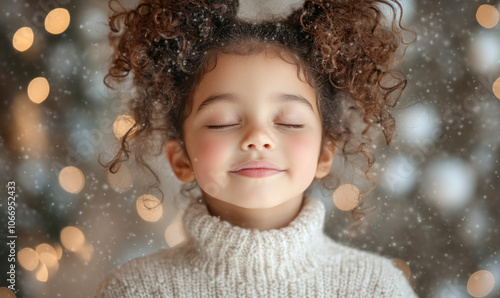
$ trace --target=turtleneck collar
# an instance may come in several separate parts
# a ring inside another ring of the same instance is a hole
[[[259,276],[263,278],[276,280],[287,279],[296,279],[316,269],[320,264],[324,238],[323,229],[325,210],[323,203],[315,198],[306,198],[298,215],[289,225],[283,228],[263,231],[238,227],[209,214],[206,206],[202,199],[198,198],[192,200],[186,209],[183,220],[191,248],[189,257],[214,278],[221,277],[233,277],[247,281],[258,280]]]

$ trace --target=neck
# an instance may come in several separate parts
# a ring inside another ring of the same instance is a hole
[[[214,216],[218,216],[222,220],[226,221],[236,226],[249,229],[256,229],[263,231],[274,229],[279,229],[288,226],[298,214],[301,209],[303,201],[303,195],[298,196],[287,201],[279,205],[269,208],[255,209],[245,208],[214,198],[204,194],[203,197],[206,203],[209,213]]]
[[[315,273],[323,264],[325,260],[333,257],[329,251],[327,256],[325,249],[330,248],[327,236],[323,232],[323,227],[325,215],[325,207],[320,200],[312,198],[304,198],[300,211],[286,227],[264,231],[259,231],[255,229],[245,229],[222,220],[209,212],[207,202],[200,202],[199,197],[193,197],[184,214],[183,221],[188,238],[183,249],[193,263],[202,268],[206,268],[208,274],[214,278],[216,273],[225,279],[245,280],[249,282],[249,278],[258,285],[263,280],[272,280],[278,283],[292,280],[296,281]]]

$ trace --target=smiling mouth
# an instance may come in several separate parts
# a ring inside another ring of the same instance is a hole
[[[233,169],[230,173],[236,174],[242,176],[253,178],[261,178],[275,175],[285,171],[278,166],[273,163],[266,160],[251,160],[240,165]]]
[[[269,168],[247,168],[236,171],[232,171],[229,173],[232,173],[243,176],[253,178],[261,178],[270,176],[283,172],[282,170],[273,169]]]

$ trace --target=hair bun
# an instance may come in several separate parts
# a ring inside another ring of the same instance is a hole
[[[305,0],[303,7],[294,12],[289,18],[290,22],[304,33],[305,37],[313,43],[311,59],[318,72],[328,75],[330,83],[335,87],[347,91],[358,110],[362,111],[365,123],[379,123],[383,128],[387,143],[390,143],[394,129],[394,120],[389,111],[397,103],[406,84],[406,80],[395,64],[400,53],[396,51],[401,46],[410,44],[404,42],[402,32],[407,30],[402,28],[400,22],[402,9],[400,4],[395,0]]]
[[[116,10],[112,7],[114,3],[119,1],[111,0],[110,7],[113,12],[110,18],[110,26],[114,34],[111,39],[116,43],[112,66],[106,81],[112,78],[119,80],[133,71],[135,83],[152,82],[157,84],[170,86],[172,82],[162,82],[154,80],[158,69],[179,74],[190,73],[197,67],[188,61],[193,53],[197,51],[198,46],[208,42],[217,28],[223,27],[232,22],[236,18],[239,2],[234,0],[217,0],[213,1],[201,0],[143,0],[138,3],[135,9],[126,9],[120,4],[120,9]]]

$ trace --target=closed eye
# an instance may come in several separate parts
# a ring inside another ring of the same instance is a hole
[[[209,129],[216,130],[220,130],[233,127],[236,126],[240,125],[238,124],[228,124],[224,125],[210,125],[206,127]]]
[[[304,125],[300,124],[291,124],[281,123],[277,123],[275,124],[283,127],[295,129],[299,129],[304,127]]]
[[[239,124],[228,124],[224,125],[211,125],[207,126],[208,129],[215,130],[221,130],[230,128],[241,125]],[[294,124],[278,123],[274,123],[277,125],[281,127],[292,129],[300,129],[304,127],[304,125],[300,124]]]

